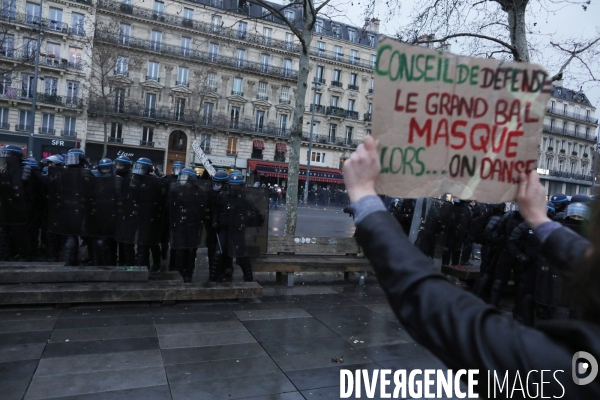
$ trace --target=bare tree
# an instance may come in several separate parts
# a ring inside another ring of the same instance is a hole
[[[585,55],[597,55],[600,49],[600,31],[590,32],[587,37],[567,40],[561,43],[550,41],[550,46],[557,51],[553,57],[542,56],[542,48],[546,53],[549,46],[541,44],[540,28],[536,25],[544,16],[568,6],[579,6],[586,10],[590,0],[426,0],[417,4],[410,16],[411,22],[397,30],[398,39],[413,44],[444,44],[453,39],[460,38],[468,51],[475,56],[491,57],[522,62],[530,62],[533,54],[536,61],[544,61],[545,66],[556,69],[551,80],[561,80],[565,70],[571,63],[578,62],[590,75],[590,80],[598,80],[591,62],[594,58]],[[385,7],[389,19],[397,17],[400,11],[400,0],[386,0]],[[366,15],[371,16],[380,5],[377,0],[369,0],[366,6]]]
[[[91,79],[87,85],[90,107],[94,108],[94,113],[100,116],[103,126],[104,137],[102,158],[106,157],[108,140],[109,125],[111,121],[111,107],[115,106],[117,90],[122,89],[116,78],[120,75],[127,75],[128,71],[138,69],[142,63],[141,59],[123,56],[118,47],[111,43],[101,40],[104,37],[119,37],[123,34],[118,23],[114,21],[110,22],[96,22],[93,31],[87,39],[85,49],[89,54]]]

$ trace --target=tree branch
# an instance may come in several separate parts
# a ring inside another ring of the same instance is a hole
[[[566,61],[561,67],[557,73],[551,78],[552,81],[556,81],[562,79],[562,75],[564,71],[567,67],[573,60],[573,59],[577,58],[581,61],[578,55],[586,51],[590,48],[597,43],[600,43],[600,37],[597,38],[578,50],[577,48],[578,44],[575,44],[573,50],[567,50],[561,45],[557,43],[551,42],[550,43],[553,47],[557,48],[562,51],[570,54],[569,58]],[[584,62],[583,64],[587,66]]]
[[[499,39],[490,36],[479,34],[463,32],[464,33],[459,33],[448,35],[444,37],[439,39],[425,40],[414,40],[411,44],[420,44],[435,43],[444,42],[450,39],[458,37],[473,37],[482,39],[492,41],[501,45],[505,47],[510,51],[513,56],[516,54],[516,48],[508,43]]]

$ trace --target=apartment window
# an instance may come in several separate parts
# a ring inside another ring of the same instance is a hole
[[[191,21],[194,19],[194,10],[189,8],[184,8],[183,15],[184,20]]]
[[[216,62],[218,57],[219,51],[219,45],[215,43],[210,43],[209,46],[209,53],[210,59],[212,62]]]
[[[142,132],[142,137],[140,145],[150,146],[154,146],[153,139],[153,127],[148,126],[144,126]]]
[[[292,68],[292,60],[290,59],[284,59],[283,62],[283,70],[284,76],[288,77],[291,76]]]
[[[16,1],[12,0],[4,0],[2,6],[2,12],[5,16],[14,17],[16,14]]]
[[[216,81],[217,77],[215,73],[208,73],[208,74],[206,77],[206,86],[208,90],[212,91],[216,91]]]
[[[281,100],[286,101],[286,102],[290,100],[289,95],[289,90],[290,88],[286,86],[282,86],[281,91]]]
[[[354,111],[355,104],[355,100],[353,99],[349,99],[348,102],[348,106],[347,110],[350,111]]]
[[[267,93],[267,82],[259,82],[258,87],[258,99],[267,100],[268,100]]]
[[[338,107],[339,103],[339,97],[337,96],[332,96],[331,101],[331,106],[336,107]]]
[[[188,37],[181,37],[181,52],[182,56],[187,57],[191,56],[191,47],[192,39]]]
[[[110,135],[109,142],[118,142],[122,143],[122,138],[123,124],[118,122],[112,122],[111,125],[111,131]]]
[[[365,135],[367,136],[371,136],[372,134],[372,133],[371,129],[366,129]]]
[[[17,130],[25,131],[29,130],[29,125],[30,111],[26,110],[19,110],[19,125],[17,126]]]
[[[128,73],[128,57],[120,56],[118,56],[117,59],[115,70],[115,74],[118,75],[127,75]]]
[[[286,19],[289,21],[294,21],[295,19],[295,15],[294,11],[290,9],[286,9],[284,14]]]
[[[375,55],[371,55],[370,63],[371,67],[371,68],[375,68],[375,67],[377,60],[377,56]]]
[[[293,49],[294,43],[294,36],[293,34],[288,32],[285,37],[286,48],[289,50]]]
[[[236,95],[243,96],[242,83],[243,85],[243,78],[239,78],[235,77],[233,83],[233,91],[232,95]]]
[[[550,130],[552,131],[554,129],[555,125],[555,121],[556,120],[552,119],[550,121]]]
[[[356,64],[360,61],[359,54],[357,50],[351,50],[351,55],[350,60],[352,64]]]
[[[323,83],[324,83],[323,76],[324,78],[324,66],[317,66],[316,73],[316,78],[318,82]]]
[[[588,128],[587,126],[585,132],[586,138],[589,138],[590,130],[589,126]]]
[[[337,24],[332,24],[332,32],[334,37],[339,38],[341,37],[341,31],[340,26],[336,25]]]
[[[256,111],[256,131],[258,132],[262,132],[264,126],[265,112],[263,111]]]
[[[212,15],[211,20],[211,31],[214,33],[220,33],[220,32],[222,25],[222,19],[220,15]]]
[[[9,116],[9,109],[7,108],[0,108],[0,129],[9,129],[9,122],[8,124]]]
[[[75,81],[67,81],[67,92],[66,94],[67,98],[66,100],[68,104],[77,102],[78,98],[79,98],[78,93],[79,95],[79,86],[80,86],[79,82]]]
[[[33,97],[33,82],[34,76],[31,74],[21,73],[22,79],[22,96],[28,97],[29,98]]]
[[[349,41],[352,42],[358,43],[358,38],[356,30],[352,29],[349,28],[348,31]]]
[[[161,1],[154,0],[154,7],[151,9],[155,12],[154,13],[153,17],[160,20],[162,17],[165,10],[165,5],[166,4]]]
[[[144,113],[146,117],[153,117],[155,116],[156,104],[156,94],[151,93],[147,93],[146,95],[145,102],[145,113]]]
[[[233,137],[229,137],[228,139],[227,146],[227,154],[237,154],[237,148],[238,138]]]
[[[279,132],[282,136],[284,134],[287,128],[287,121],[288,115],[286,114],[280,114],[279,123]]]
[[[246,52],[245,49],[237,49],[237,66],[240,67],[244,67],[245,57]]]
[[[586,175],[587,171],[587,165],[583,164],[582,165],[582,175]]]
[[[127,45],[129,44],[129,40],[131,33],[131,25],[121,23],[119,27],[119,32],[120,36],[119,43],[123,45]]]
[[[372,114],[372,103],[368,103],[368,113],[371,114]]]
[[[211,145],[211,140],[212,136],[209,134],[201,134],[200,146],[202,150],[206,153],[210,153]]]
[[[57,31],[61,31],[62,29],[62,16],[63,12],[62,9],[61,9],[50,7],[49,10],[49,16],[50,20],[48,26],[49,29]]]
[[[321,152],[314,152],[314,150],[311,154],[311,162],[321,163],[325,163],[325,154],[327,153]],[[307,161],[308,159],[308,150],[307,152]]]
[[[555,104],[556,104],[554,100],[551,100],[550,105],[550,109],[553,110],[554,110],[555,106]]]
[[[563,124],[563,133],[566,133],[568,129],[568,124],[569,123],[565,122]]]
[[[554,140],[553,138],[549,138],[549,142],[548,145],[549,147],[553,147]]]
[[[576,162],[571,162],[571,166],[570,173],[574,174],[576,171]]]
[[[151,49],[155,51],[160,51],[161,49],[162,36],[162,32],[153,30],[151,32]]]
[[[578,136],[579,130],[579,125],[575,125],[575,129],[574,127],[575,131],[574,130],[576,136],[577,134]]]
[[[41,11],[40,6],[39,4],[29,3],[29,1],[26,5],[26,23],[28,24],[39,23],[40,21]]]
[[[69,50],[69,63],[74,66],[80,66],[82,63],[82,49],[78,48],[70,47]]]
[[[317,41],[317,55],[321,57],[325,55],[325,50],[326,46],[325,42],[321,41]]]
[[[313,125],[313,135],[318,135],[319,133],[320,126],[320,122],[319,121],[315,121]]]
[[[115,90],[115,112],[119,113],[123,113],[124,111],[125,99],[125,89],[119,88]]]
[[[315,98],[315,104],[317,105],[321,105],[322,94],[320,93],[316,93]]]
[[[563,115],[566,115],[568,109],[568,105],[567,104],[563,104]]]
[[[273,21],[273,16],[271,12],[267,9],[266,8],[262,8],[262,15],[264,19],[269,21]]]
[[[333,80],[335,82],[341,83],[342,77],[341,72],[342,74],[341,70],[336,69],[335,71],[334,69]]]
[[[57,43],[47,42],[46,47],[46,54],[48,55],[50,59],[54,59],[57,63],[59,62],[61,45]]]
[[[564,160],[559,160],[559,169],[557,169],[561,172],[563,172],[564,168]]]
[[[37,47],[37,40],[32,38],[23,38],[23,54],[24,58],[32,58],[35,54]]]
[[[181,65],[178,69],[178,76],[176,84],[179,85],[183,86],[187,86],[188,84],[188,79],[189,69],[186,67],[181,67]]]
[[[175,107],[175,115],[178,120],[180,120],[184,117],[185,113],[185,98],[176,98]]]
[[[149,61],[148,64],[147,76],[146,79],[150,81],[159,81],[159,68],[160,64],[157,62]]]
[[[267,73],[269,69],[270,57],[271,56],[267,54],[263,54],[262,57],[262,72],[263,72]]]
[[[336,46],[338,45],[334,46],[334,56],[335,60],[339,60],[342,58],[343,54],[343,48],[340,46]]]
[[[546,169],[549,170],[551,169],[552,163],[552,158],[547,158],[546,161]]]
[[[66,116],[64,117],[63,134],[64,136],[68,136],[75,137],[76,135],[76,119],[75,117]]]
[[[245,39],[247,35],[247,26],[248,26],[247,22],[243,22],[243,21],[238,23],[238,38],[241,39]]]
[[[561,149],[564,150],[565,148],[566,139],[565,141],[564,139],[561,143]]]
[[[213,114],[214,104],[209,102],[205,102],[203,105],[203,118],[205,122],[206,123],[210,123],[212,119]]]
[[[371,47],[375,47],[376,46],[375,35],[368,35],[369,46]]]
[[[351,73],[350,78],[350,85],[355,86],[357,86],[358,82],[358,74],[354,73]]]
[[[336,137],[337,129],[337,124],[330,124],[329,127],[329,137],[328,135],[329,142],[334,142]]]
[[[270,45],[272,41],[272,28],[264,27],[263,28],[263,44],[266,45]]]
[[[55,129],[54,125],[55,119],[55,114],[43,113],[42,116],[42,122],[41,133],[46,134],[51,134],[51,135],[55,134]]]
[[[346,129],[345,140],[346,144],[350,144],[352,142],[353,134],[353,127],[347,126]]]
[[[575,107],[574,111],[574,115],[577,117],[581,116],[580,115],[580,107]]]
[[[315,33],[323,33],[323,21],[318,19],[318,20],[315,21],[314,30],[315,28]]]
[[[231,107],[231,128],[236,129],[238,128],[240,115],[240,107]]]
[[[58,89],[58,80],[57,78],[49,77],[45,77],[44,80],[44,93],[48,95],[57,95]]]
[[[5,57],[10,58],[14,57],[14,36],[12,35],[4,34],[0,34],[0,54]]]

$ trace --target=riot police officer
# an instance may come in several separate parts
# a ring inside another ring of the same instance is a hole
[[[240,266],[243,274],[243,279],[245,282],[249,282],[253,281],[253,277],[250,259],[248,256],[240,256],[236,258],[236,264]],[[243,187],[244,183],[244,178],[240,171],[234,170],[229,175],[229,185],[233,187]],[[226,280],[231,281],[231,277],[233,272],[232,266],[227,266],[225,273]],[[234,210],[234,212],[242,212],[246,210]],[[228,258],[231,260],[231,257]]]
[[[551,196],[550,200],[553,204],[555,208],[556,213],[555,218],[558,221],[564,219],[564,212],[569,203],[567,196],[563,193],[559,193]]]
[[[160,251],[162,260],[166,261],[169,247],[169,230],[168,226],[169,218],[168,211],[169,213],[169,207],[165,207],[165,212],[163,228],[161,234],[161,240]],[[165,193],[167,193],[171,184],[177,181],[181,171],[185,168],[185,164],[181,161],[175,161],[172,166],[172,174],[162,176],[161,178],[164,184]],[[173,251],[171,251],[169,259],[169,269],[171,270],[176,269],[174,263],[175,259],[175,255]],[[154,248],[153,250],[153,256],[154,254]]]
[[[132,164],[132,162],[129,157],[125,156],[120,156],[115,159],[114,163],[115,167],[115,171],[116,175],[121,177],[124,178],[128,178],[131,172]]]
[[[208,248],[209,266],[209,282],[215,282],[225,280],[225,269],[230,267],[232,264],[228,254],[229,203],[229,192],[228,188],[229,176],[225,170],[219,170],[213,177],[213,190],[211,194],[211,201],[212,219],[211,228],[208,233],[211,237]]]

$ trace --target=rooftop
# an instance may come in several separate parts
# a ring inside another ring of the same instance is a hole
[[[592,108],[595,110],[591,103],[585,94],[581,90],[579,91],[574,90],[563,87],[562,86],[553,84],[552,93],[552,97],[558,98],[570,102],[579,103]]]

